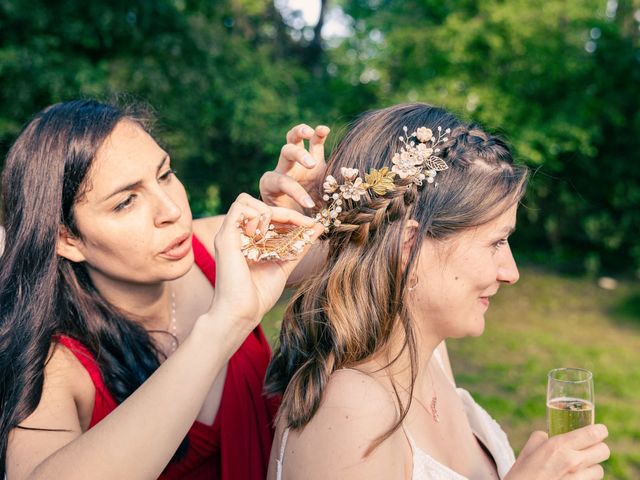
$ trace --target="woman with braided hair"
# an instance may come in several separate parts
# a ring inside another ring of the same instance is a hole
[[[603,478],[601,463],[608,457],[606,426],[593,425],[549,439],[544,432],[534,432],[516,460],[505,433],[465,390],[456,387],[445,347],[445,339],[481,335],[491,298],[503,286],[514,284],[520,277],[507,240],[516,225],[516,210],[527,183],[527,168],[513,164],[507,144],[475,126],[463,124],[447,111],[422,104],[408,104],[366,113],[353,124],[328,161],[326,181],[322,187],[325,206],[318,217],[325,227],[326,260],[320,274],[302,283],[286,311],[278,346],[267,373],[267,390],[283,396],[267,478],[280,480],[337,478],[344,479],[588,479]]]

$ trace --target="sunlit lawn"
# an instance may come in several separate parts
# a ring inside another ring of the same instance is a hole
[[[591,279],[566,277],[529,267],[521,269],[521,280],[516,286],[502,289],[492,302],[487,318],[486,331],[482,337],[448,341],[453,366],[459,385],[467,388],[507,431],[515,450],[519,452],[532,430],[545,429],[546,374],[552,367],[581,366],[594,372],[596,403],[596,421],[606,423],[610,432],[608,443],[612,450],[611,459],[605,464],[606,478],[625,480],[640,480],[640,281],[622,281],[614,291],[603,290]],[[286,301],[282,301],[265,319],[264,326],[269,338],[274,341]]]

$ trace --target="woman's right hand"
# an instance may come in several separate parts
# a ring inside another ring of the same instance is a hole
[[[258,227],[265,232],[271,222],[303,226],[313,231],[310,239],[314,242],[323,232],[323,227],[314,220],[296,211],[287,208],[271,207],[247,194],[242,193],[231,206],[215,239],[216,277],[216,286],[211,309],[209,313],[212,317],[223,318],[233,323],[238,334],[243,338],[258,324],[263,315],[269,311],[281,295],[288,277],[310,247],[308,245],[294,261],[264,261],[258,262],[248,261],[241,250],[241,233],[251,236]]]
[[[322,183],[325,172],[325,159],[324,144],[330,131],[328,127],[321,125],[314,129],[305,124],[299,124],[291,129],[286,136],[286,144],[282,147],[277,166],[273,171],[266,172],[260,179],[260,194],[263,201],[270,206],[286,207],[300,211],[305,208],[309,209],[315,206],[314,201],[310,195],[315,194],[318,186]],[[305,146],[304,141],[308,141],[308,150]]]
[[[608,435],[608,431],[605,425],[597,424],[588,426],[549,438],[545,432],[537,431],[532,434],[521,452],[514,465],[504,480],[590,480],[603,478],[604,472],[600,463],[608,459],[610,454],[609,448],[603,441]]]

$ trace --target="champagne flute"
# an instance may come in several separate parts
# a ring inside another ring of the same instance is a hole
[[[558,368],[550,371],[548,375],[547,398],[547,422],[549,437],[568,432],[587,425],[593,424],[595,419],[593,376],[590,371],[578,368]]]

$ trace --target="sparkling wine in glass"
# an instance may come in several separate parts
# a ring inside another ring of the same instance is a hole
[[[590,371],[577,368],[558,368],[550,371],[548,375],[547,400],[547,422],[549,437],[568,432],[587,425],[593,424],[595,419],[593,376]]]

